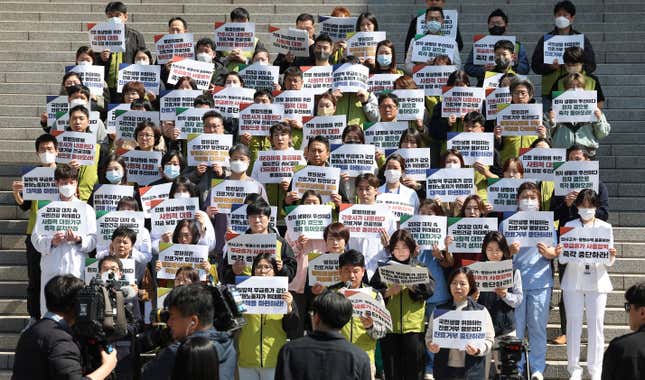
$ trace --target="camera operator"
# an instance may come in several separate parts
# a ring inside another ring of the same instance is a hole
[[[233,380],[236,364],[236,354],[230,333],[218,331],[213,327],[214,311],[212,293],[204,286],[200,284],[178,286],[172,290],[166,298],[170,316],[168,322],[174,342],[160,352],[155,358],[145,365],[142,371],[142,380],[158,380],[169,379],[173,371],[177,351],[182,341],[189,336],[202,336],[208,338],[216,349],[219,360],[219,374],[221,380]]]
[[[22,334],[18,343],[15,356],[12,379],[18,380],[23,379],[33,380],[44,379],[88,379],[95,380],[106,379],[117,365],[117,354],[115,349],[109,354],[101,349],[101,366],[91,373],[84,376],[82,372],[82,362],[80,348],[71,333],[71,327],[75,324],[76,314],[77,292],[84,287],[83,281],[71,275],[59,276],[52,278],[46,285],[44,291],[46,305],[48,311],[41,320]]]

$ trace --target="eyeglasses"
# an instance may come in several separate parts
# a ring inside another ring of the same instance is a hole
[[[264,271],[273,270],[273,266],[269,265],[257,265],[256,268],[256,270]]]
[[[528,96],[529,94],[529,92],[525,91],[514,91],[513,90],[512,95],[519,96]]]

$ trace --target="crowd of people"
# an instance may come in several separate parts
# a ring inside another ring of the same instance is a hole
[[[56,374],[72,371],[77,378],[101,379],[114,369],[120,380],[139,376],[133,334],[115,344],[115,353],[102,352],[103,365],[93,373],[83,375],[68,331],[75,321],[74,296],[83,285],[87,258],[98,259],[98,274],[125,275],[124,261],[133,259],[135,278],[127,305],[140,332],[151,322],[145,314],[156,308],[168,309],[173,342],[140,369],[142,379],[388,379],[485,379],[499,371],[499,359],[491,364],[499,340],[509,336],[529,340],[529,373],[523,359],[516,368],[528,378],[542,380],[546,367],[547,329],[554,288],[561,288],[559,303],[561,330],[553,344],[566,344],[569,376],[581,380],[584,371],[579,360],[584,311],[588,330],[587,369],[592,379],[609,379],[624,369],[616,362],[628,343],[610,345],[612,370],[603,371],[605,306],[612,286],[607,270],[617,257],[611,237],[608,263],[557,262],[563,251],[558,228],[610,228],[607,187],[600,181],[596,189],[586,188],[555,196],[553,181],[531,178],[519,157],[525,148],[566,149],[566,161],[596,160],[600,140],[611,131],[602,109],[604,102],[591,42],[585,36],[583,47],[566,47],[562,62],[543,64],[544,39],[540,38],[530,61],[524,45],[501,38],[494,46],[494,63],[475,65],[472,50],[461,67],[462,38],[458,28],[454,36],[458,49],[453,56],[439,55],[426,62],[413,62],[414,35],[442,35],[446,0],[426,0],[426,12],[412,19],[405,45],[388,39],[378,42],[373,57],[347,56],[347,41],[316,33],[314,16],[299,14],[294,27],[309,32],[309,57],[278,53],[272,65],[279,67],[280,79],[269,88],[254,88],[253,103],[272,104],[277,91],[303,92],[305,67],[341,64],[365,65],[371,74],[398,74],[391,90],[420,88],[411,75],[414,65],[456,65],[445,85],[457,87],[482,87],[490,76],[500,74],[498,87],[509,87],[510,104],[536,104],[535,86],[525,76],[531,71],[542,76],[541,95],[544,117],[532,135],[507,136],[493,119],[486,119],[484,108],[463,114],[442,115],[442,96],[426,96],[423,117],[409,121],[399,138],[399,149],[430,148],[428,169],[471,169],[475,186],[472,193],[449,202],[428,194],[425,182],[406,173],[406,158],[376,146],[372,167],[354,177],[341,170],[337,189],[329,195],[313,188],[302,191],[288,177],[277,183],[261,182],[259,154],[266,151],[300,154],[308,167],[330,168],[331,142],[323,135],[305,137],[302,116],[344,116],[342,145],[367,146],[365,131],[374,123],[398,122],[401,99],[390,91],[342,92],[334,88],[317,95],[309,114],[291,114],[271,126],[268,137],[241,132],[239,118],[222,115],[212,96],[218,88],[246,88],[239,71],[251,64],[270,65],[270,46],[255,38],[253,50],[222,50],[208,37],[194,42],[196,61],[213,63],[211,86],[194,97],[193,107],[208,109],[201,118],[204,134],[233,136],[226,160],[220,163],[187,165],[188,145],[173,120],[138,122],[131,141],[118,138],[106,117],[112,103],[134,110],[159,112],[160,97],[136,80],[118,87],[119,64],[155,65],[157,58],[147,48],[143,35],[130,26],[126,4],[111,1],[104,10],[109,22],[125,25],[125,52],[94,51],[88,46],[78,47],[75,64],[104,66],[103,93],[92,93],[73,70],[63,75],[60,94],[69,98],[67,131],[95,134],[93,164],[83,165],[76,160],[60,163],[58,132],[46,113],[40,118],[44,132],[34,143],[41,167],[52,169],[52,188],[57,188],[57,201],[84,205],[84,234],[70,229],[51,232],[45,227],[41,201],[26,200],[23,181],[12,183],[16,203],[30,214],[26,240],[29,282],[28,309],[31,319],[20,340],[14,367],[14,379],[59,378]],[[415,215],[461,218],[506,218],[488,200],[487,188],[491,179],[527,179],[512,192],[517,212],[552,212],[554,225],[548,227],[549,243],[529,245],[509,241],[503,228],[485,231],[477,253],[455,250],[450,233],[424,249],[392,210],[379,226],[377,237],[353,236],[353,226],[343,225],[339,213],[350,205],[390,205],[378,196],[391,193]],[[285,314],[245,314],[246,324],[235,332],[219,331],[212,325],[214,309],[210,295],[199,283],[235,285],[241,276],[287,276],[290,288],[280,298],[287,306]],[[173,230],[157,234],[148,213],[144,228],[113,226],[108,243],[99,243],[94,204],[99,187],[110,185],[132,186],[132,194],[121,197],[110,211],[144,212],[144,191],[169,186],[158,201],[193,197],[200,206],[190,218],[177,217]],[[433,341],[433,319],[449,311],[485,310],[484,338],[461,349],[447,348]],[[558,123],[551,109],[552,91],[582,90],[598,91],[594,122]],[[333,217],[319,240],[293,234],[285,222],[287,211],[298,205],[330,206]],[[233,232],[230,210],[212,202],[212,185],[218,181],[233,181],[254,187],[245,197],[246,232]],[[494,135],[494,165],[465,164],[464,152],[446,147],[449,132],[490,134]],[[480,292],[469,263],[513,260],[513,286]],[[157,278],[165,266],[159,256],[167,244],[207,246],[208,258],[177,269],[174,280]],[[258,254],[251,263],[233,259],[227,240],[249,234],[276,234],[275,254]],[[130,150],[162,154],[156,179],[148,184],[128,181],[128,163],[121,155]],[[308,253],[338,254],[338,284],[309,283]],[[366,314],[352,314],[351,303],[341,295],[352,290],[362,291],[391,315],[391,329]],[[400,265],[428,269],[428,282],[412,285],[393,284],[382,279],[379,266]],[[576,7],[569,1],[559,1],[553,8],[554,28],[549,35],[575,35]],[[636,285],[627,295],[626,309],[642,335],[645,310],[644,285]],[[172,62],[161,65],[161,88],[168,90],[198,90],[195,79],[187,76],[169,84]],[[488,32],[493,36],[508,35],[510,18],[499,8],[488,16]],[[356,32],[379,31],[378,15],[368,12],[356,16]],[[53,357],[34,367],[20,353],[53,349]],[[189,33],[188,21],[174,16],[168,21],[168,34]],[[248,10],[235,8],[228,21],[242,24],[252,20]],[[345,7],[335,7],[331,17],[352,17]],[[50,329],[57,329],[49,341],[36,338]],[[404,64],[397,64],[397,50],[406,52]],[[162,302],[160,288],[174,288]],[[90,110],[99,112],[101,118],[92,121]]]

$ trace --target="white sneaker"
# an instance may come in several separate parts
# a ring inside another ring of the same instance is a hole
[[[531,380],[543,380],[543,376],[541,372],[537,371],[539,372],[534,372],[531,376]]]
[[[20,332],[20,334],[24,333],[26,331],[31,327],[37,323],[37,319],[31,317],[28,322],[25,326]]]
[[[569,379],[570,380],[580,380],[582,379],[583,371],[582,369],[575,369],[571,375]]]
[[[425,373],[424,376],[424,380],[434,380],[434,377],[432,373]]]

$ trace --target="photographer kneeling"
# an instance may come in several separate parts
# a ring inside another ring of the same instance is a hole
[[[214,312],[212,293],[201,284],[193,284],[176,287],[170,292],[166,299],[170,316],[168,322],[174,342],[160,352],[155,358],[145,365],[142,371],[142,380],[157,380],[170,379],[173,369],[177,352],[182,340],[190,336],[202,336],[208,338],[216,349],[219,360],[219,375],[221,380],[233,380],[236,363],[236,354],[230,333],[217,331],[213,326]]]
[[[12,379],[18,380],[23,379],[35,380],[42,379],[81,379],[102,380],[109,376],[116,366],[117,360],[117,354],[115,349],[109,354],[101,350],[101,366],[90,374],[84,375],[82,369],[81,351],[71,332],[71,328],[76,320],[77,293],[84,287],[83,281],[71,275],[53,277],[45,286],[44,293],[48,311],[41,320],[22,334],[16,349]]]

